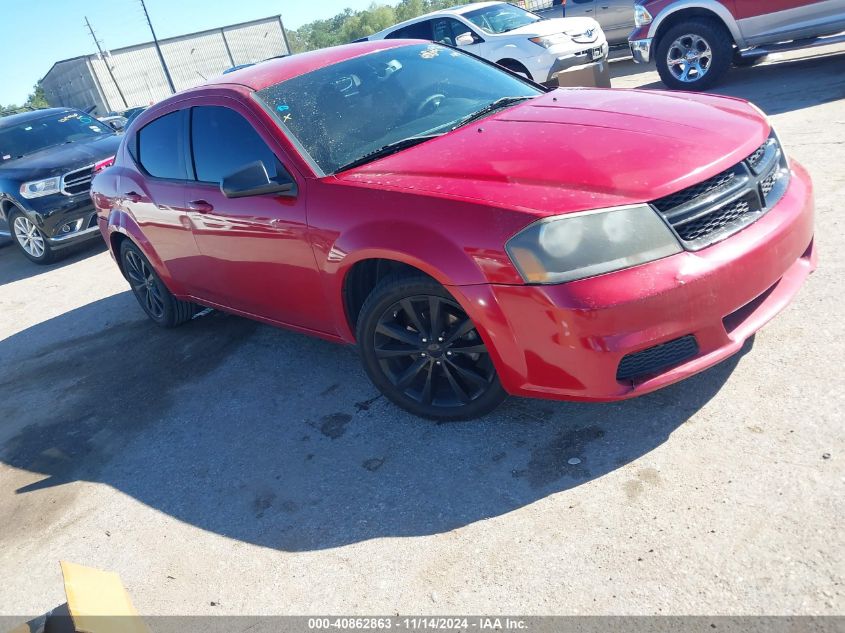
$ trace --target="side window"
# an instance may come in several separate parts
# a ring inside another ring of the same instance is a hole
[[[430,19],[401,28],[387,35],[385,39],[413,39],[432,40],[431,23]]]
[[[138,132],[136,149],[138,161],[146,172],[152,176],[161,178],[183,180],[187,178],[182,150],[182,111],[175,111],[156,119],[145,126]]]
[[[191,141],[195,171],[197,180],[202,182],[219,183],[222,179],[248,164],[260,160],[264,163],[270,177],[275,177],[278,173],[280,165],[277,158],[249,122],[235,111],[225,107],[215,106],[199,106],[191,109]]]
[[[456,46],[456,37],[464,33],[470,33],[473,37],[478,42],[478,38],[472,30],[464,24],[457,20],[452,18],[442,18],[433,21],[433,41],[452,46]]]

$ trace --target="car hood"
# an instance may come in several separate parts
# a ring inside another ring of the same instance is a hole
[[[561,33],[566,33],[572,35],[583,33],[589,29],[594,29],[598,30],[599,25],[594,19],[583,17],[573,17],[571,18],[562,18],[544,19],[506,32],[502,34],[510,36],[517,35],[528,37],[546,36]]]
[[[376,187],[412,190],[427,194],[482,201],[490,205],[526,211],[539,217],[599,208],[645,202],[667,195],[710,177],[746,158],[765,141],[770,131],[768,123],[749,103],[740,100],[699,94],[630,90],[559,89],[505,110],[436,139],[338,175],[342,181]]]
[[[79,141],[62,145],[51,147],[15,160],[6,162],[0,165],[0,178],[22,182],[60,175],[95,163],[111,156],[115,155],[122,137],[115,135],[109,135],[89,141]]]

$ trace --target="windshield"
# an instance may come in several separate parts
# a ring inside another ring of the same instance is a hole
[[[319,69],[272,86],[256,93],[257,98],[272,112],[282,127],[326,174],[331,174],[385,147],[411,138],[446,133],[469,116],[505,97],[532,97],[542,93],[541,89],[497,68],[458,51],[434,44],[416,44],[372,53]]]
[[[539,16],[509,4],[502,3],[496,5],[484,7],[470,12],[464,13],[463,16],[488,34],[501,34],[542,20]]]
[[[0,163],[22,157],[54,146],[114,134],[110,127],[91,116],[78,111],[69,111],[34,119],[7,127],[0,127]]]

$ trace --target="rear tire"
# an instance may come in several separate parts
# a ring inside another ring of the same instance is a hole
[[[172,328],[190,320],[200,309],[196,304],[178,299],[166,287],[148,260],[136,245],[128,240],[124,240],[121,246],[120,253],[122,268],[135,296],[141,307],[150,319],[158,325],[165,328]]]
[[[715,84],[728,70],[733,60],[733,48],[734,42],[724,26],[718,21],[705,18],[699,18],[683,22],[670,28],[661,36],[656,49],[656,66],[662,81],[670,89],[694,91],[703,90]]]
[[[16,210],[9,214],[8,221],[13,240],[23,254],[31,261],[37,264],[45,265],[55,261],[55,252],[51,247],[44,234],[30,218],[20,211]]]
[[[358,318],[357,331],[358,347],[365,370],[376,387],[392,402],[414,415],[438,421],[463,420],[477,418],[495,409],[507,396],[501,385],[486,346],[471,320],[445,288],[429,277],[421,275],[408,276],[388,276],[380,282],[365,301]]]

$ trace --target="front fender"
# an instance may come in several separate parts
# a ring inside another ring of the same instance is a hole
[[[335,313],[334,318],[342,337],[350,341],[354,340],[354,334],[349,327],[342,298],[344,286],[349,273],[357,263],[370,259],[387,259],[411,266],[430,276],[446,287],[460,285],[488,283],[483,272],[470,257],[445,235],[434,229],[409,222],[372,221],[357,226],[345,232],[332,242],[315,239],[314,247],[316,253],[323,254],[322,270],[328,305],[334,306]]]
[[[716,0],[672,0],[669,4],[660,10],[657,15],[653,15],[653,21],[648,27],[648,33],[647,37],[652,38],[656,37],[661,25],[671,16],[682,10],[694,8],[708,10],[715,14],[725,25],[739,48],[744,48],[746,45],[738,25],[731,11],[723,3]]]

